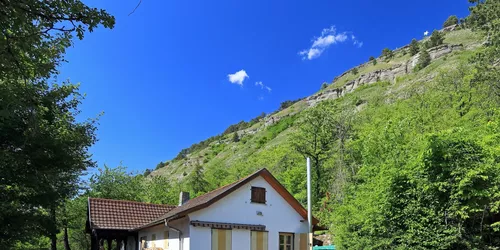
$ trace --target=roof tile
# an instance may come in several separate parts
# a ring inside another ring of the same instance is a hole
[[[129,230],[145,224],[167,213],[176,207],[171,205],[164,205],[145,203],[130,201],[116,200],[96,198],[89,198],[91,229],[112,229]]]

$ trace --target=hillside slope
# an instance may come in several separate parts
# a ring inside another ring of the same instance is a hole
[[[411,56],[408,52],[408,45],[394,51],[394,58],[386,59],[382,57],[376,58],[377,62],[376,66],[370,61],[356,67],[357,74],[353,74],[353,68],[337,77],[325,88],[312,95],[302,99],[288,107],[266,116],[248,128],[237,131],[239,139],[238,143],[233,141],[233,133],[220,136],[204,147],[199,148],[182,157],[166,162],[164,167],[160,167],[152,172],[151,176],[161,175],[173,179],[182,179],[190,173],[198,165],[202,165],[209,175],[222,174],[214,179],[219,181],[211,185],[221,185],[243,176],[259,168],[266,167],[280,176],[282,168],[287,165],[303,165],[303,157],[291,148],[289,138],[295,129],[295,124],[302,112],[324,100],[332,100],[337,99],[343,105],[354,103],[360,113],[366,105],[379,99],[404,98],[409,86],[429,81],[444,69],[453,68],[470,56],[472,51],[481,46],[482,36],[467,29],[444,31],[444,44],[439,46],[428,49],[432,62],[426,69],[418,72],[414,71],[419,55]],[[212,173],[211,168],[225,168],[227,173]],[[299,198],[304,198],[303,191],[299,190],[295,192]]]

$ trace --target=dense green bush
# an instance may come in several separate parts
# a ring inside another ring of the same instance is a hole
[[[412,39],[411,43],[410,44],[409,51],[411,56],[412,56],[416,55],[419,51],[419,45],[417,40],[416,39]]]
[[[392,50],[388,48],[384,48],[382,51],[382,56],[385,57],[386,60],[388,60],[392,58],[393,56],[393,52]]]
[[[428,43],[429,48],[438,46],[444,43],[444,37],[442,33],[436,30],[434,30],[429,40],[429,45]]]
[[[430,64],[431,60],[431,59],[430,55],[426,49],[422,49],[419,57],[418,62],[415,69],[417,70],[417,71],[422,69],[426,67]]]
[[[459,22],[459,20],[457,16],[455,15],[451,15],[453,16],[449,16],[445,22],[443,24],[443,28],[445,28],[453,25],[457,25]]]

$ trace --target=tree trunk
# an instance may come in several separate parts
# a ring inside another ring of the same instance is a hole
[[[321,172],[319,164],[319,160],[320,159],[316,158],[314,160],[314,166],[316,170],[317,179],[316,184],[316,190],[315,194],[316,196],[314,201],[313,199],[313,204],[314,204],[319,201],[320,193],[320,186],[321,176]]]
[[[71,250],[70,248],[68,234],[68,223],[67,214],[66,205],[64,202],[63,206],[64,218],[63,216],[64,236],[63,240],[64,242],[64,246],[65,250]]]
[[[71,250],[70,248],[68,236],[68,229],[66,224],[64,227],[64,246],[65,250]]]
[[[52,223],[49,237],[51,241],[51,250],[57,250],[57,232],[56,212],[56,208],[55,204],[51,206],[50,211],[50,219],[51,223]]]

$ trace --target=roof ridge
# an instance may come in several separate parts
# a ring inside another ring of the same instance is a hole
[[[134,201],[117,199],[101,198],[95,198],[88,196],[88,199],[91,200],[98,200],[109,201],[113,201],[127,203],[135,203],[143,205],[163,206],[166,207],[177,207],[176,205],[164,204],[151,203],[147,202]]]
[[[250,174],[236,181],[225,185],[217,188],[211,191],[196,197],[190,200],[198,199],[196,198],[202,197],[204,196],[220,190],[229,186],[234,185],[252,176],[253,176],[258,173],[264,170],[268,170],[266,168],[262,168]]]

